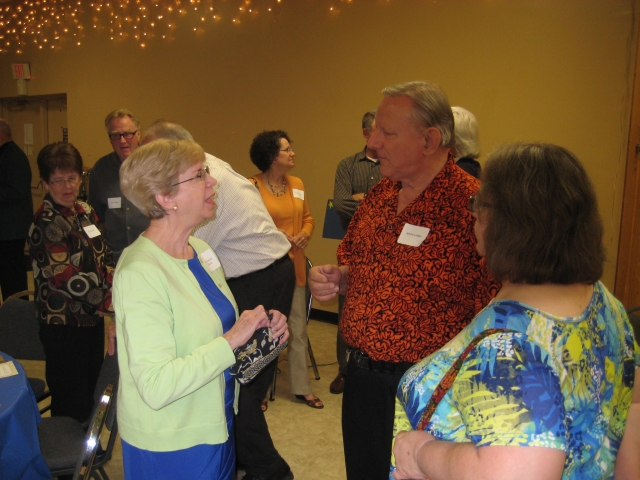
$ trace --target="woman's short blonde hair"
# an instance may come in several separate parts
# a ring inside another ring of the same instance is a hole
[[[184,140],[174,140],[158,139],[136,149],[123,163],[120,169],[120,184],[123,194],[145,215],[151,219],[160,219],[166,215],[166,211],[156,200],[155,195],[174,195],[180,186],[174,186],[178,181],[179,175],[197,163],[205,161],[204,149],[195,142]]]

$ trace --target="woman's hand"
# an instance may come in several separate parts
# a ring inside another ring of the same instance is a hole
[[[393,478],[397,480],[408,479],[427,479],[421,471],[418,464],[419,452],[426,443],[436,439],[433,436],[423,431],[406,431],[398,433],[395,440],[393,451],[395,458],[396,470],[393,474]]]
[[[261,305],[254,309],[243,311],[233,327],[227,332],[223,336],[229,343],[232,349],[235,349],[247,343],[247,342],[258,328],[269,326],[270,322],[264,307]]]
[[[287,321],[287,317],[278,311],[274,310],[270,310],[269,314],[272,316],[271,323],[272,334],[274,338],[279,338],[282,336],[279,343],[281,343],[287,340],[289,336],[288,326]]]
[[[115,352],[116,346],[116,323],[113,319],[109,324],[107,328],[108,342],[108,354],[112,356]]]
[[[300,232],[290,239],[291,244],[301,249],[304,249],[307,244],[310,237],[309,236],[306,232],[302,231],[300,231]]]

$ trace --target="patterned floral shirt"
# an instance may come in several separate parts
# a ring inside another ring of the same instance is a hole
[[[77,326],[95,326],[99,320],[97,312],[112,313],[111,288],[113,273],[112,255],[96,225],[98,218],[87,203],[76,201],[75,211],[54,202],[50,195],[46,194],[42,205],[35,215],[34,221],[29,232],[29,248],[32,259],[35,288],[35,300],[39,320],[43,323]]]
[[[589,305],[581,316],[573,318],[556,317],[514,301],[498,301],[488,306],[454,339],[439,351],[426,358],[407,372],[398,386],[394,433],[415,428],[433,391],[454,361],[477,334],[489,328],[506,328],[519,333],[496,333],[482,340],[466,359],[452,387],[443,398],[425,429],[441,440],[473,443],[479,446],[539,446],[564,450],[567,455],[563,479],[585,480],[611,478],[632,398],[635,368],[640,365],[640,348],[634,340],[632,329],[622,305],[598,281]]]
[[[469,197],[478,191],[479,182],[457,167],[450,157],[443,169],[423,192],[400,213],[396,214],[400,184],[384,178],[372,189],[357,209],[337,253],[339,264],[350,266],[346,299],[340,329],[347,344],[363,351],[375,360],[398,362],[416,362],[439,348],[456,335],[495,294],[498,286],[490,281],[476,249],[476,241],[473,231],[473,217],[468,209]],[[429,228],[428,234],[418,247],[398,243],[405,224]]]

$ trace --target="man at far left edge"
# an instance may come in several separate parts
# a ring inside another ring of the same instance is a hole
[[[0,287],[3,300],[7,299],[10,295],[27,289],[27,271],[25,263],[25,243],[29,229],[34,217],[31,189],[32,174],[28,158],[18,145],[13,141],[10,127],[7,121],[0,118],[0,222],[2,226],[0,230]]]

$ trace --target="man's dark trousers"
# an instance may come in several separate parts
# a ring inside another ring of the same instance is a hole
[[[276,362],[274,361],[268,366],[249,384],[241,387],[239,400],[238,413],[235,420],[236,450],[238,465],[251,475],[269,477],[282,468],[286,462],[278,453],[270,436],[264,413],[261,408],[261,402],[266,396],[272,381]],[[287,255],[264,269],[236,278],[228,279],[228,284],[234,296],[240,312],[263,305],[266,310],[276,310],[288,316],[290,311],[295,283],[295,274],[292,262]]]

